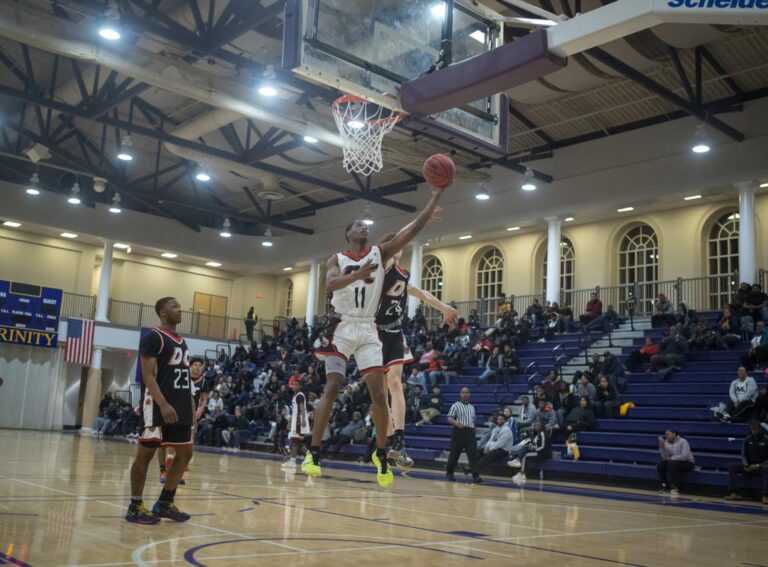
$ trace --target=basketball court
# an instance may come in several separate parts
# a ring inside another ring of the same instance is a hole
[[[443,482],[441,472],[415,469],[397,478],[393,491],[383,491],[377,488],[371,468],[350,463],[326,463],[326,478],[314,479],[281,470],[278,462],[262,454],[197,453],[187,485],[180,488],[178,500],[194,517],[185,525],[165,521],[158,526],[136,526],[122,520],[129,494],[127,472],[135,449],[134,445],[63,434],[1,431],[0,440],[3,463],[0,473],[0,530],[8,544],[0,556],[12,565],[114,567],[125,565],[358,565],[365,562],[399,565],[656,565],[765,565],[768,522],[760,506],[727,504],[706,498],[663,499],[654,493],[529,480],[525,486],[516,486],[507,479],[486,479],[485,485]],[[146,488],[148,498],[161,488],[151,473]]]

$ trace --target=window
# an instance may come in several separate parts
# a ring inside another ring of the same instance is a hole
[[[432,294],[438,299],[442,300],[443,280],[443,271],[442,264],[438,258],[434,257],[429,257],[424,263],[422,270],[421,287],[423,290]]]
[[[657,289],[659,258],[658,239],[653,229],[649,225],[641,224],[627,230],[621,239],[619,249],[619,284],[626,287],[621,288],[621,302],[625,300],[630,286],[635,286],[637,314],[644,314],[652,311],[654,298],[657,294]],[[648,282],[652,282],[649,286]]]
[[[503,287],[503,275],[504,261],[501,252],[496,248],[490,248],[479,258],[476,275],[476,299],[494,299],[501,296]]]
[[[575,267],[575,250],[571,241],[567,238],[563,237],[560,244],[560,268],[561,272],[560,279],[560,287],[562,294],[561,301],[561,305],[571,305],[570,292],[574,289]],[[547,262],[548,260],[547,245],[545,241],[544,245],[543,280],[543,285],[542,289],[546,292],[547,282]]]
[[[722,306],[730,301],[732,286],[732,275],[738,271],[739,239],[739,214],[734,210],[721,215],[716,221],[709,232],[707,244],[707,250],[709,285],[709,308],[720,310]]]
[[[286,284],[285,312],[285,316],[289,318],[292,317],[293,295],[293,284],[292,280],[288,280]]]

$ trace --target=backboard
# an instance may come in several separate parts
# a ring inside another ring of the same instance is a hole
[[[470,1],[456,0],[290,0],[286,4],[283,66],[300,76],[401,112],[400,93],[401,85],[445,66],[463,61],[501,46],[503,41],[501,16],[481,5],[475,5]],[[504,95],[494,94],[461,107],[449,109],[431,116],[407,116],[402,125],[492,157],[505,154],[507,135],[507,101]]]

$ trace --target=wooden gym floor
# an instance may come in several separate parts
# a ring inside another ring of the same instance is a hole
[[[356,566],[360,564],[442,566],[546,565],[751,566],[768,565],[768,509],[752,504],[727,505],[715,499],[683,497],[675,503],[647,491],[632,491],[531,480],[522,488],[505,479],[489,479],[480,487],[463,482],[449,485],[434,471],[414,470],[398,478],[390,491],[377,487],[371,468],[345,463],[324,468],[327,478],[313,479],[280,470],[280,463],[263,455],[208,453],[196,454],[186,487],[180,487],[176,500],[194,516],[187,524],[162,523],[155,526],[137,526],[122,519],[129,493],[128,472],[135,445],[64,434],[0,430],[0,564],[44,566],[202,565],[211,566]],[[160,490],[156,466],[152,466],[144,499],[151,505]]]

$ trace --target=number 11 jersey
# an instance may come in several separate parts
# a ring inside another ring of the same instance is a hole
[[[140,342],[140,353],[142,357],[157,357],[157,379],[158,387],[168,403],[173,406],[179,421],[173,425],[193,425],[191,380],[189,374],[189,362],[187,345],[182,337],[161,327],[152,329]],[[145,426],[155,427],[163,425],[163,419],[158,405],[149,394],[144,383],[142,383],[143,417]]]
[[[384,284],[385,272],[381,253],[378,246],[367,246],[358,256],[349,250],[336,254],[341,275],[349,274],[358,270],[369,261],[377,266],[366,280],[358,280],[346,287],[333,292],[331,303],[337,313],[343,319],[369,319],[373,322],[378,309]]]

